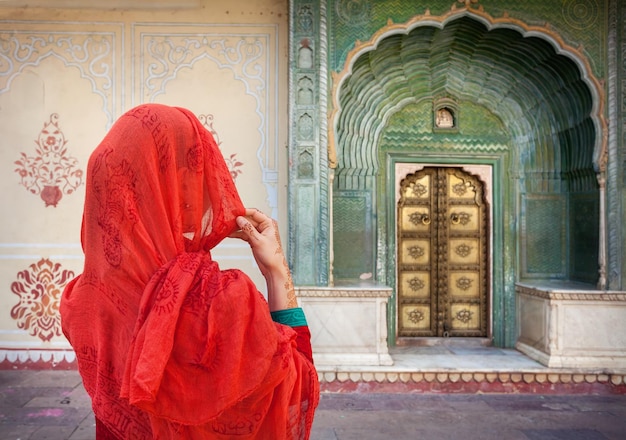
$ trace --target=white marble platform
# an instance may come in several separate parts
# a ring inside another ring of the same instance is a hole
[[[521,352],[549,367],[564,368],[584,368],[589,370],[626,371],[626,292],[616,291],[595,290],[586,285],[558,282],[528,283],[516,283],[519,338],[515,347]]]
[[[311,334],[311,341],[315,363],[320,366],[329,365],[364,365],[373,366],[392,365],[393,361],[388,352],[387,339],[387,304],[392,291],[390,287],[368,284],[355,286],[337,287],[297,287],[297,296],[306,316]]]
[[[390,354],[394,361],[394,367],[399,370],[418,371],[462,371],[466,372],[479,371],[515,372],[524,371],[545,371],[545,366],[514,349],[505,349],[490,347],[397,347],[390,350]]]

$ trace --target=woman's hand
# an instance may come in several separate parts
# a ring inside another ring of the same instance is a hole
[[[295,292],[291,275],[282,247],[277,222],[256,209],[246,209],[245,216],[237,217],[236,222],[240,229],[230,234],[230,238],[239,238],[249,243],[256,262],[267,283],[268,289],[268,302],[272,311],[297,307]]]
[[[285,260],[279,235],[277,222],[256,209],[246,209],[245,216],[241,216],[236,219],[237,224],[240,229],[229,236],[232,238],[239,238],[249,243],[255,259],[263,275],[267,277],[272,271],[284,270],[283,263]]]

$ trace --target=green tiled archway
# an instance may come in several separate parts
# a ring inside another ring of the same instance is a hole
[[[594,100],[590,87],[573,59],[557,52],[557,48],[544,37],[523,35],[519,30],[503,27],[492,29],[474,18],[463,16],[438,27],[425,25],[416,27],[409,32],[392,34],[380,40],[375,48],[358,56],[351,67],[351,73],[343,82],[338,93],[341,111],[336,120],[337,167],[341,174],[348,174],[355,169],[375,172],[378,168],[376,147],[379,136],[389,117],[406,103],[448,96],[481,104],[502,120],[519,152],[516,167],[525,172],[548,172],[559,178],[564,172],[577,181],[585,175],[595,181],[594,165],[597,130],[593,117]]]
[[[334,279],[347,281],[359,279],[359,274],[372,273],[378,282],[394,285],[393,184],[390,165],[395,161],[488,164],[494,166],[493,335],[497,345],[513,345],[515,337],[514,308],[514,282],[522,278],[569,279],[592,283],[597,280],[598,266],[599,194],[596,174],[603,158],[597,91],[582,62],[559,46],[550,36],[530,33],[512,25],[495,27],[478,17],[463,14],[441,23],[417,22],[410,28],[389,32],[349,60],[349,72],[338,80],[334,120],[336,169],[333,192]],[[442,99],[453,103],[460,121],[456,130],[435,131],[430,109]],[[414,123],[403,126],[397,122],[413,112]],[[553,246],[540,246],[548,239]],[[389,317],[393,326],[393,307]]]

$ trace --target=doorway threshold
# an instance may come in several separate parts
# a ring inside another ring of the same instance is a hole
[[[483,347],[488,347],[492,346],[492,341],[490,338],[468,337],[409,337],[411,338],[396,337],[396,346],[400,348],[409,347],[433,347],[437,346],[450,347],[470,348]]]

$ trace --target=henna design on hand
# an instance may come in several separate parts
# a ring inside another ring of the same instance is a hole
[[[287,275],[287,279],[285,283],[284,282],[284,287],[287,292],[287,304],[289,308],[293,308],[297,307],[297,299],[295,293],[295,289],[293,281],[289,267],[283,251],[282,244],[279,233],[278,224],[276,220],[272,219],[273,224],[275,232],[276,241],[278,245],[276,252],[278,254],[283,254],[283,265]]]

